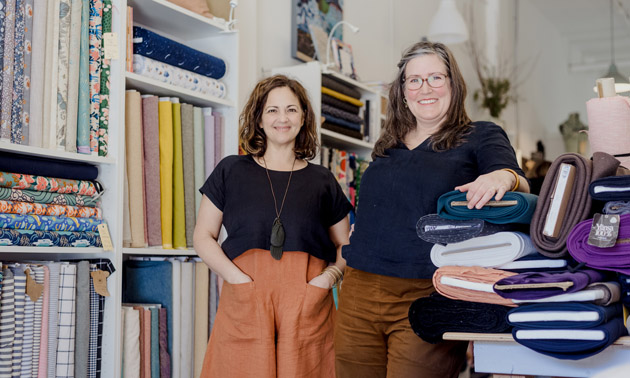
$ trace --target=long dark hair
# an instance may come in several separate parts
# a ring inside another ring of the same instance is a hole
[[[288,87],[297,97],[304,115],[304,123],[297,136],[294,149],[296,158],[310,160],[317,156],[318,142],[316,131],[316,124],[314,112],[305,89],[299,82],[282,75],[276,75],[264,79],[257,83],[239,117],[239,137],[241,147],[247,152],[257,157],[263,156],[267,147],[267,136],[259,126],[262,119],[263,108],[271,91],[277,88]]]
[[[429,54],[434,54],[445,64],[451,87],[451,100],[446,119],[437,132],[431,136],[431,143],[434,151],[442,151],[451,149],[461,144],[464,140],[465,135],[470,131],[471,121],[466,112],[464,105],[467,91],[465,82],[451,51],[444,44],[422,41],[413,45],[404,52],[402,57],[398,64],[398,73],[390,87],[386,121],[381,135],[377,141],[372,155],[373,159],[379,156],[385,156],[385,150],[393,147],[403,140],[407,133],[416,128],[416,119],[404,102],[404,93],[405,71],[407,63],[414,58]]]

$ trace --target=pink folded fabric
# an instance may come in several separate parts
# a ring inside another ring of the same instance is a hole
[[[600,151],[613,155],[630,154],[630,132],[627,131],[630,126],[630,99],[623,96],[614,96],[616,97],[598,98],[594,98],[586,102],[589,129],[588,136],[592,152]],[[623,166],[630,168],[630,156],[616,156],[620,161]]]
[[[445,266],[436,270],[433,276],[433,284],[438,292],[444,296],[452,299],[509,306],[516,306],[512,300],[503,298],[494,292],[492,288],[495,283],[501,279],[516,275],[517,273],[488,268],[484,268],[475,266],[469,267]]]

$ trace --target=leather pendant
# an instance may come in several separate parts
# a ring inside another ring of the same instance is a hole
[[[279,260],[281,259],[283,251],[283,247],[285,239],[285,233],[284,228],[281,221],[278,216],[274,221],[272,228],[271,235],[271,245],[270,249],[271,255],[274,259]]]

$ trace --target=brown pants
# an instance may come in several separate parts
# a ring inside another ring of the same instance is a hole
[[[408,311],[412,302],[421,297],[427,296],[435,290],[430,279],[405,279],[370,273],[347,267],[339,295],[339,310],[337,316],[335,333],[336,374],[338,378],[439,378],[457,377],[465,358],[467,342],[444,342],[436,344],[427,343],[415,335],[408,320]]]
[[[249,283],[233,285],[224,282],[217,314],[206,353],[201,376],[205,378],[323,378],[334,377],[334,352],[333,345],[334,309],[331,291],[306,284],[309,280],[318,275],[328,263],[303,252],[285,252],[280,260],[274,260],[267,250],[249,250],[234,260],[235,264],[254,280]]]

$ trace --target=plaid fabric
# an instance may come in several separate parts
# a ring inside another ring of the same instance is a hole
[[[42,309],[42,319],[40,339],[40,347],[39,366],[37,378],[47,378],[48,356],[49,313],[50,285],[50,270],[48,266],[44,265],[42,266],[44,273],[44,285]]]
[[[20,377],[21,369],[23,341],[24,337],[25,298],[26,281],[26,277],[23,270],[25,267],[19,264],[9,265],[14,277],[14,288],[15,310],[15,332],[12,350],[12,377]]]
[[[21,362],[20,370],[21,368],[20,377],[23,378],[28,378],[32,377],[33,355],[34,318],[35,304],[25,292],[25,296],[24,300],[25,304],[24,321],[24,325]],[[33,271],[27,266],[21,266],[32,276],[34,275]]]
[[[97,378],[97,353],[98,337],[99,303],[99,296],[95,291],[92,277],[90,275],[90,333],[88,359],[88,378]],[[98,269],[96,264],[90,264],[90,272],[98,270]]]
[[[43,291],[42,294],[35,303],[34,321],[33,342],[33,352],[32,375],[33,377],[37,377],[38,373],[40,353],[41,331],[42,327],[42,317],[44,293]],[[31,265],[30,267],[34,274],[33,274],[35,282],[39,284],[44,284],[45,274],[43,265]]]
[[[76,269],[76,265],[65,263],[61,265],[59,280],[59,310],[57,348],[56,377],[74,377],[74,366],[75,322]]]
[[[47,375],[48,378],[55,378],[56,368],[57,338],[58,334],[58,323],[59,315],[58,311],[59,307],[59,285],[61,264],[57,262],[52,262],[47,264],[49,269],[49,296],[48,319],[48,352]]]
[[[5,378],[12,376],[12,346],[14,337],[15,325],[14,290],[14,280],[12,271],[8,268],[3,270],[2,295],[0,303],[0,377]]]
[[[102,347],[103,325],[104,317],[105,301],[105,297],[98,295],[99,305],[98,323],[97,332],[97,354],[96,373],[96,377],[99,378],[101,375],[102,357]],[[95,260],[96,265],[99,270],[107,271],[111,274],[115,272],[115,268],[113,263],[109,260],[105,259],[101,259],[99,260]]]
[[[76,305],[75,350],[74,363],[75,361],[74,374],[77,377],[86,377],[88,372],[89,345],[90,327],[90,297],[89,299],[90,277],[89,269],[90,263],[87,261],[79,261],[77,264],[76,287]]]

